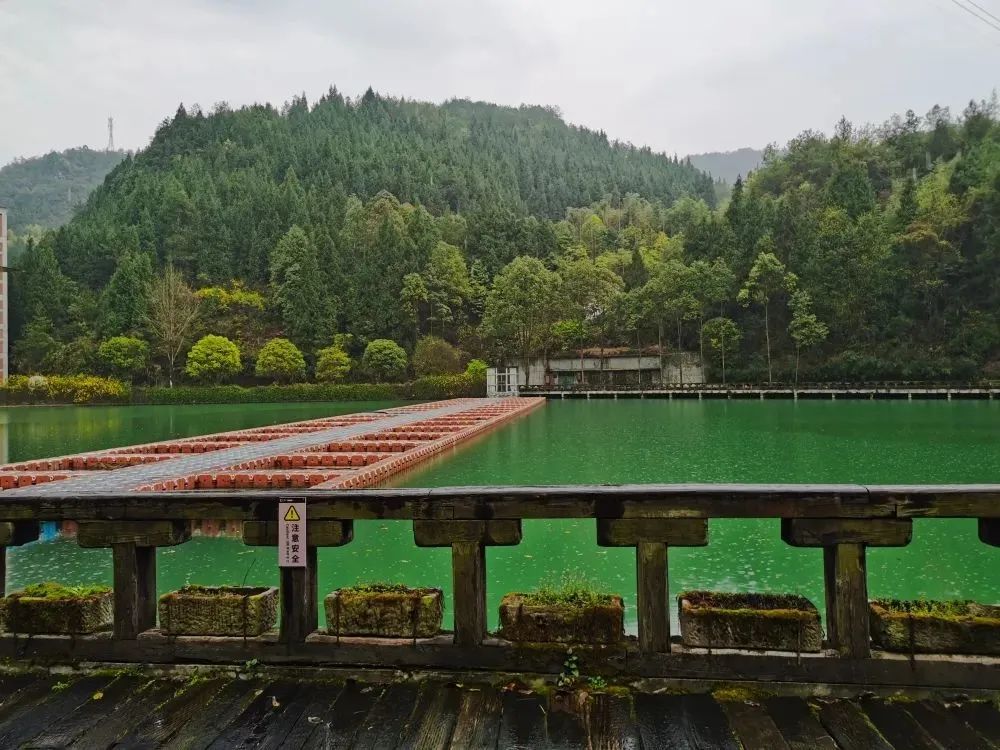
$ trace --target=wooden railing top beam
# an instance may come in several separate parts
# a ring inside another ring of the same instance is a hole
[[[0,521],[39,520],[127,520],[186,519],[274,520],[278,498],[298,495],[309,500],[309,519],[463,519],[474,520],[550,518],[682,518],[689,517],[756,518],[872,518],[953,517],[1000,518],[1000,484],[966,485],[900,485],[896,486],[822,485],[673,484],[669,485],[583,485],[536,487],[458,487],[423,489],[256,491],[211,491],[46,495],[32,496],[28,491],[6,497],[0,492]]]

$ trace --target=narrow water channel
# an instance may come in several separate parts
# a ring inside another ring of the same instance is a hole
[[[1000,402],[621,401],[553,401],[531,414],[439,458],[396,480],[398,486],[670,482],[786,482],[883,484],[1000,482]],[[390,404],[322,404],[161,407],[24,408],[0,410],[0,436],[9,461],[376,408]],[[798,592],[822,606],[821,552],[787,547],[780,540],[777,520],[711,520],[707,548],[670,550],[671,592],[687,588]],[[869,551],[870,593],[880,596],[976,599],[995,603],[1000,597],[1000,550],[979,543],[972,520],[918,520],[910,547]],[[490,617],[495,625],[496,605],[504,592],[528,589],[569,573],[626,596],[628,628],[635,630],[634,558],[630,550],[597,548],[593,521],[526,521],[522,545],[488,550]],[[353,544],[319,552],[321,595],[341,585],[380,580],[451,588],[448,550],[416,549],[408,522],[358,522]],[[197,538],[188,544],[159,552],[159,590],[164,591],[186,584],[277,583],[276,552],[266,548],[247,548],[235,539]],[[103,550],[80,550],[72,540],[51,540],[12,550],[8,583],[12,589],[34,581],[110,582],[110,554]]]

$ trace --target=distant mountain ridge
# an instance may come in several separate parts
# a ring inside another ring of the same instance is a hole
[[[85,203],[92,190],[102,183],[105,176],[126,157],[123,151],[96,151],[84,146],[59,152],[53,151],[42,156],[15,160],[0,169],[0,204],[9,210],[11,229],[20,230],[32,225],[53,228],[63,225],[71,219],[75,209]]]
[[[692,165],[701,170],[708,173],[714,178],[723,180],[731,185],[739,175],[745,178],[749,172],[758,169],[762,161],[764,150],[745,147],[733,151],[693,154],[688,157]]]

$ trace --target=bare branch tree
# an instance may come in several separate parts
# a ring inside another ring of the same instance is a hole
[[[172,266],[168,266],[161,277],[157,278],[152,285],[150,291],[148,311],[144,321],[152,339],[156,350],[167,359],[169,384],[173,387],[173,376],[176,369],[176,362],[192,337],[200,314],[200,301],[178,272]]]

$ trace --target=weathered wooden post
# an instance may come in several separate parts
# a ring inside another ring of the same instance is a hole
[[[353,541],[353,520],[311,520],[306,527],[306,566],[280,569],[280,616],[279,637],[283,643],[303,643],[307,636],[317,630],[319,625],[317,585],[317,547],[341,547]],[[279,523],[275,521],[245,521],[242,530],[244,544],[252,546],[279,546]]]
[[[843,657],[866,658],[870,656],[870,638],[866,558],[866,548],[870,546],[894,547],[907,545],[912,537],[912,521],[908,519],[810,519],[782,519],[781,532],[783,541],[795,547],[822,547],[824,551],[824,578],[826,597],[826,629],[829,642]]]
[[[485,521],[463,520],[413,520],[414,542],[421,547],[452,547],[454,623],[455,641],[456,645],[481,645],[487,631],[486,605],[486,576],[485,547],[490,546],[512,546],[520,543],[522,537],[521,520],[497,520]]]
[[[174,546],[190,540],[190,525],[185,521],[154,520],[150,521],[80,521],[76,540],[82,548],[111,548],[113,557],[114,611],[114,638],[124,640],[134,640],[142,632],[155,627],[157,611],[156,568],[156,548],[162,546]]]
[[[978,524],[978,531],[979,539],[984,543],[993,546],[1000,547],[1000,518],[980,518]]]
[[[7,547],[19,546],[38,539],[40,534],[40,524],[36,521],[27,521],[23,522],[6,522],[0,523],[0,598],[6,595],[6,562]]]
[[[631,518],[627,519],[597,519],[597,540],[600,547],[636,547],[638,629],[640,648],[645,653],[661,653],[670,651],[670,637],[668,567],[668,546],[705,546],[707,542],[707,518]]]

